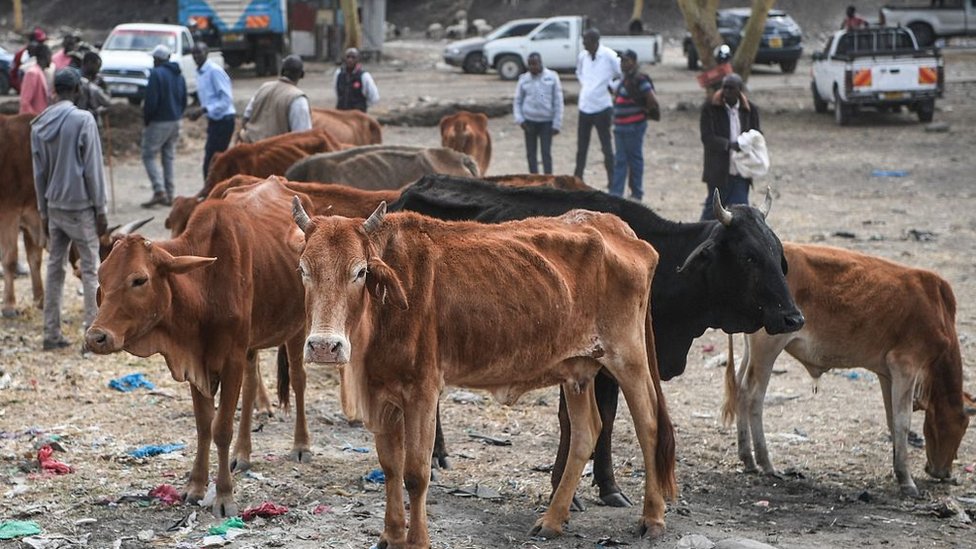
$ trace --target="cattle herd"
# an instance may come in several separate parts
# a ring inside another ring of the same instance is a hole
[[[441,121],[442,149],[383,145],[380,124],[364,113],[315,109],[313,130],[238,145],[214,158],[206,184],[195,197],[177,197],[165,223],[173,238],[154,242],[135,233],[138,223],[116,228],[103,240],[98,313],[84,341],[98,355],[125,351],[142,358],[161,353],[174,379],[189,382],[197,431],[197,453],[183,495],[187,503],[203,500],[208,485],[210,445],[217,449],[215,516],[236,516],[232,472],[250,467],[252,411],[271,406],[258,369],[258,350],[278,349],[278,400],[285,407],[294,391],[295,421],[292,460],[310,461],[312,444],[305,412],[306,367],[333,367],[340,373],[342,411],[371,430],[386,482],[386,515],[379,547],[428,547],[426,500],[432,465],[444,464],[449,451],[441,433],[437,399],[446,385],[483,389],[508,405],[530,390],[558,384],[560,440],[552,470],[552,501],[531,532],[548,538],[558,536],[569,519],[581,473],[591,456],[601,500],[614,507],[631,505],[614,478],[611,440],[619,390],[623,392],[642,452],[645,483],[638,535],[656,537],[664,531],[665,502],[676,497],[675,436],[661,384],[683,373],[692,341],[710,328],[749,335],[741,368],[727,364],[725,419],[737,418],[739,455],[747,469],[775,475],[763,432],[762,405],[775,358],[785,349],[816,378],[831,368],[864,367],[878,374],[892,441],[894,475],[904,495],[918,495],[906,458],[912,408],[925,408],[926,474],[947,479],[967,425],[953,290],[935,273],[832,247],[782,243],[765,221],[772,203],[768,192],[760,208],[714,204],[715,222],[680,223],[663,219],[646,206],[603,193],[570,176],[512,175],[485,177],[492,151],[484,115],[462,112]],[[14,316],[18,234],[22,234],[32,274],[34,306],[42,303],[40,260],[43,243],[33,190],[27,116],[0,116],[0,150],[0,170],[6,177],[0,201],[0,247],[5,275],[3,313]],[[234,416],[239,402],[242,411],[235,441]]]

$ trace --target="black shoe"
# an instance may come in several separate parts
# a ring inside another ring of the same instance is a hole
[[[166,205],[167,199],[166,195],[163,193],[155,193],[152,198],[148,201],[141,204],[141,208],[151,208],[157,205]]]
[[[65,348],[70,346],[70,342],[62,338],[57,340],[49,340],[45,339],[43,342],[43,351],[57,350]]]

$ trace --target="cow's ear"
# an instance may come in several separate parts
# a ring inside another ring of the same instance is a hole
[[[781,266],[783,274],[786,275],[788,274],[788,261],[784,253],[781,257]]]
[[[678,267],[677,272],[681,273],[706,260],[711,257],[712,249],[714,242],[709,238],[703,242],[691,252],[682,265]]]
[[[176,274],[181,274],[189,272],[199,268],[208,266],[218,259],[215,257],[209,257],[191,256],[179,256],[173,257],[165,262],[161,267],[165,271]]]
[[[303,253],[306,245],[306,234],[296,226],[295,226],[286,239],[286,241],[288,248],[299,255]],[[310,223],[313,227],[315,225]]]
[[[383,304],[388,302],[402,310],[407,310],[409,304],[400,280],[394,271],[378,257],[373,257],[367,263],[366,285],[369,292]]]

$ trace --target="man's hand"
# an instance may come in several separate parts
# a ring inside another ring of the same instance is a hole
[[[96,231],[98,236],[103,236],[107,231],[108,224],[106,215],[101,213],[96,215]]]
[[[186,115],[191,121],[195,121],[199,119],[203,114],[203,108],[199,107],[193,107],[187,110],[187,114]]]
[[[555,136],[560,134],[560,130],[558,129],[553,129],[552,132],[552,136]]]

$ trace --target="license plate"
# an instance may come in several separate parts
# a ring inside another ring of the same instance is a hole
[[[244,40],[244,35],[239,33],[226,33],[220,38],[224,42],[240,42]]]
[[[783,44],[782,38],[780,37],[771,37],[768,41],[769,47],[774,48],[781,48]]]
[[[137,93],[139,88],[136,84],[113,84],[109,86],[111,93],[126,94],[130,94]]]
[[[886,92],[881,94],[883,100],[899,100],[907,98],[907,94],[903,92]]]

